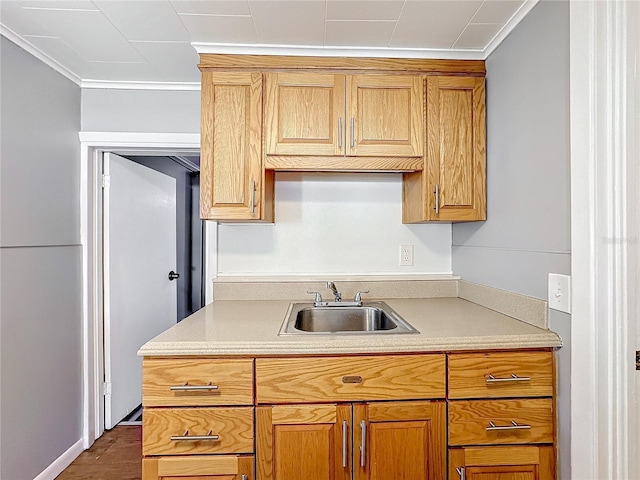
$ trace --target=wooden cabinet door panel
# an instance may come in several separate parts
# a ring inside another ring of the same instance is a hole
[[[258,479],[263,480],[349,480],[351,468],[348,453],[350,448],[351,428],[351,405],[287,405],[285,406],[257,407],[257,449]]]
[[[261,134],[262,128],[262,76],[258,73],[225,73],[203,72],[202,78],[201,171],[201,215],[202,219],[230,220],[261,219],[262,177]]]
[[[495,480],[555,480],[555,465],[554,448],[550,446],[524,446],[520,447],[479,447],[457,448],[449,449],[449,480]]]
[[[444,477],[446,458],[446,407],[444,401],[372,403],[354,405],[354,480],[438,480]]]
[[[345,80],[343,75],[304,73],[266,73],[265,126],[266,155],[325,155],[329,156],[344,155],[344,90]]]
[[[160,457],[143,459],[142,480],[254,480],[254,456],[243,457],[231,456],[202,456],[188,457]]]
[[[421,77],[384,75],[352,75],[347,77],[347,156],[391,156],[420,157],[423,153],[423,83]]]
[[[429,76],[427,80],[427,133],[428,155],[428,184],[424,193],[427,202],[426,212],[430,219],[446,221],[461,220],[486,220],[486,194],[485,179],[486,173],[485,78],[464,77]]]

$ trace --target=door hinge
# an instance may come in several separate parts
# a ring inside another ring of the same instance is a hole
[[[102,188],[106,188],[110,187],[110,175],[106,174],[103,174],[101,180],[101,184]]]
[[[104,382],[103,385],[103,395],[111,395],[112,393],[112,383],[110,382]]]

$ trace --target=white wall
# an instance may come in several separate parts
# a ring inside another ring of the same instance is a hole
[[[0,114],[1,118],[0,239],[0,318],[0,406],[1,426],[0,477],[4,480],[22,480],[34,478],[80,440],[82,425],[82,392],[81,255],[79,217],[79,164],[80,88],[2,36],[0,40]]]
[[[486,61],[487,75],[487,221],[483,223],[458,224],[453,226],[453,272],[466,280],[547,300],[547,280],[549,272],[570,274],[571,249],[570,216],[569,95],[569,6],[567,1],[543,1],[537,4]],[[565,345],[558,351],[559,451],[559,478],[570,479],[570,358],[571,316],[550,309],[550,327],[561,335]]]
[[[398,174],[381,174],[277,173],[276,178],[275,207],[275,224],[253,225],[220,224],[218,228],[218,275],[222,275],[353,274],[375,273],[382,274],[451,273],[451,225],[402,225],[401,220],[401,202],[402,176]],[[414,245],[414,266],[399,266],[399,247],[402,243]]]

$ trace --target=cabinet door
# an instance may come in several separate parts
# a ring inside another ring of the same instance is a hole
[[[286,405],[281,406],[257,407],[257,451],[258,479],[263,480],[350,480],[351,464],[349,457],[351,432],[351,405]]]
[[[423,117],[423,82],[421,77],[393,75],[353,75],[347,77],[347,156],[388,156],[421,157],[423,153],[424,126]]]
[[[399,402],[358,404],[354,406],[354,480],[440,480],[445,477],[446,451],[446,409],[444,401],[420,401],[418,402]]]
[[[427,80],[427,109],[428,181],[424,192],[426,204],[427,220],[456,221],[486,220],[486,138],[485,115],[485,78],[464,77],[429,76]]]
[[[231,456],[195,456],[193,457],[170,457],[144,458],[142,466],[142,480],[187,480],[191,479],[204,480],[254,480],[254,456],[243,457]]]
[[[203,72],[202,77],[201,167],[201,217],[205,219],[226,220],[241,220],[264,219],[270,215],[263,207],[265,187],[262,176],[261,139],[262,117],[262,76],[258,73],[225,73]]]
[[[554,448],[550,446],[524,446],[520,447],[488,447],[449,449],[449,480],[555,480],[555,471]]]
[[[265,114],[265,142],[267,155],[302,155],[325,156],[344,155],[344,121],[345,105],[344,88],[345,82],[344,75],[339,75],[304,73],[270,73],[265,76],[266,83]]]

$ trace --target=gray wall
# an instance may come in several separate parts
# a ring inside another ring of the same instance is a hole
[[[0,431],[0,477],[4,480],[22,480],[35,477],[81,438],[82,393],[81,259],[79,216],[79,170],[80,88],[2,36],[0,46],[0,114],[1,118],[0,235],[0,410],[2,423]]]
[[[547,273],[570,273],[570,178],[569,135],[569,2],[542,0],[487,59],[487,173],[488,221],[481,223],[458,224],[453,226],[452,270],[466,280],[547,300]],[[562,335],[565,345],[558,353],[559,372],[560,458],[560,478],[570,478],[569,452],[570,380],[569,361],[570,315],[550,310],[550,327]]]

